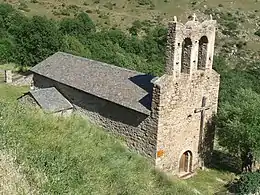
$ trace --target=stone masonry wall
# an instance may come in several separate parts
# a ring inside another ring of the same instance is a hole
[[[164,155],[160,157],[157,156],[156,163],[157,167],[165,171],[169,171],[177,175],[179,171],[179,164],[181,156],[185,151],[191,151],[192,155],[192,170],[196,169],[199,165],[199,159],[198,152],[200,129],[201,113],[194,113],[195,109],[201,107],[203,95],[207,98],[206,106],[210,106],[210,109],[206,111],[205,120],[205,124],[217,110],[219,83],[219,75],[213,70],[207,71],[196,71],[191,78],[186,75],[182,75],[177,81],[173,75],[165,75],[156,83],[157,87],[160,91],[157,99],[159,120],[158,124],[157,147],[157,151],[164,150]]]
[[[13,81],[12,84],[12,85],[17,86],[30,86],[30,83],[31,85],[33,75],[31,73],[30,75],[24,76],[22,76],[22,77],[18,79]]]
[[[149,116],[124,107],[102,99],[97,97],[83,92],[55,81],[39,75],[34,73],[33,81],[36,88],[40,88],[55,87],[75,106],[75,108],[86,116],[92,121],[108,130],[120,135],[124,137],[129,147],[135,149],[139,152],[154,159],[156,154],[157,126],[157,122],[156,117]]]
[[[214,52],[215,36],[216,26],[216,20],[207,20],[201,23],[197,21],[188,21],[187,23],[183,24],[179,22],[175,21],[169,23],[167,39],[166,58],[166,74],[171,75],[178,78],[182,72],[190,73],[191,76],[198,68],[200,66],[199,61],[201,57],[199,54],[200,41],[202,37],[207,37],[207,52],[205,52],[206,56],[204,56],[204,61],[203,66],[207,69],[212,69],[213,58]],[[184,47],[183,47],[185,40],[191,40],[191,51],[185,53]],[[189,71],[181,71],[188,68],[187,66],[189,66]]]

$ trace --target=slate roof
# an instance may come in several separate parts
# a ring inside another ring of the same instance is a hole
[[[154,77],[150,75],[119,67],[101,62],[88,59],[61,52],[56,53],[32,68],[31,71],[38,74],[67,85],[98,97],[137,111],[146,114],[150,115],[152,89],[153,85],[151,81]]]
[[[56,88],[52,87],[51,88],[47,88],[35,90],[29,92],[35,100],[40,106],[43,110],[50,112],[56,112],[73,108],[72,104],[61,94],[60,93]]]

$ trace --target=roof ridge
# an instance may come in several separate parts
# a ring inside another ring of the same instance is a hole
[[[57,52],[35,66],[31,70],[32,72],[43,76],[52,80],[69,86],[95,96],[99,98],[107,100],[120,105],[145,114],[150,113],[150,103],[149,94],[152,87],[150,80],[152,75],[138,72],[133,70],[123,68],[98,61],[92,60],[86,58],[63,52]],[[122,95],[118,96],[119,91]],[[129,91],[131,94],[129,97]]]
[[[85,57],[79,56],[64,52],[59,51],[54,54],[52,55],[58,54],[58,53],[63,55],[68,56],[74,57],[79,59],[84,60],[95,62],[101,63],[103,65],[111,67],[118,69],[120,69],[126,71],[135,73],[140,74],[147,74],[145,73],[134,70],[126,68],[124,68],[119,66],[113,65],[115,64],[111,64],[104,62],[100,61],[91,59]]]

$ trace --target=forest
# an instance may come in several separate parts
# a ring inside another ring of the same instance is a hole
[[[98,28],[86,12],[82,12],[73,17],[56,20],[41,16],[36,16],[28,17],[8,4],[0,4],[0,64],[14,63],[21,67],[30,67],[35,65],[54,53],[58,51],[62,51],[92,59],[139,71],[157,76],[161,76],[164,72],[167,28],[163,25],[156,25],[147,20],[133,22],[131,27],[124,31],[117,28]],[[252,151],[256,159],[260,159],[260,83],[259,79],[260,75],[260,65],[258,61],[250,61],[245,64],[245,61],[230,61],[225,49],[225,44],[215,56],[213,68],[221,75],[221,86],[219,102],[219,111],[216,117],[217,131],[217,143],[227,153],[235,156],[242,161],[241,157],[248,151]],[[222,20],[222,31],[231,36],[236,37],[236,24],[228,22],[233,18],[227,18],[225,23]],[[256,173],[243,176],[248,180],[252,180],[250,189],[256,189],[260,176]],[[237,47],[242,51],[244,42],[237,42]],[[248,188],[241,188],[240,191],[247,192]]]

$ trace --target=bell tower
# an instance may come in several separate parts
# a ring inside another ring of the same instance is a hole
[[[164,171],[168,171],[181,177],[193,174],[198,167],[204,167],[204,163],[207,155],[210,154],[213,148],[214,134],[214,126],[212,122],[212,118],[217,111],[219,86],[220,78],[218,73],[212,69],[216,27],[216,21],[210,16],[209,20],[199,22],[194,14],[192,20],[184,24],[178,22],[176,17],[169,24],[166,54],[166,70],[163,76],[154,81],[153,102],[153,115],[158,118],[157,144],[156,159],[156,166]]]
[[[166,60],[166,74],[172,75],[176,78],[183,74],[191,76],[195,71],[200,70],[208,70],[212,69],[213,57],[215,40],[216,22],[210,15],[210,20],[207,20],[201,23],[202,22],[197,21],[196,15],[194,13],[193,19],[185,24],[183,24],[177,21],[177,17],[174,17],[174,21],[169,23],[167,39]]]

